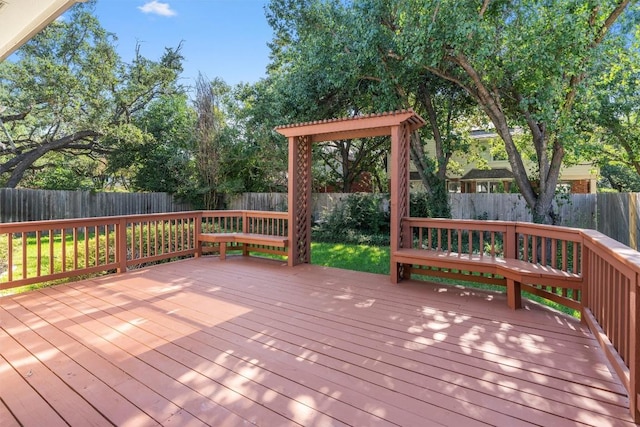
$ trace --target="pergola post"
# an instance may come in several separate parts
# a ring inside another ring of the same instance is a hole
[[[307,136],[295,136],[289,138],[288,183],[288,237],[289,241],[288,252],[288,265],[292,266],[310,262],[311,222],[311,191],[312,187],[311,166],[311,138]]]
[[[391,222],[390,225],[390,250],[391,254],[390,258],[391,262],[390,268],[391,282],[396,283],[406,275],[401,264],[397,263],[393,254],[399,249],[403,247],[403,240],[411,236],[403,236],[403,218],[409,216],[410,188],[410,157],[409,152],[410,134],[411,130],[406,123],[391,127],[391,140],[390,209]]]

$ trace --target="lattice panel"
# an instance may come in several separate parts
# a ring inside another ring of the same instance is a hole
[[[409,147],[410,143],[410,131],[409,126],[405,125],[401,126],[401,140],[399,141],[399,155],[400,159],[399,164],[399,183],[398,187],[399,191],[398,207],[399,211],[398,233],[400,242],[400,247],[402,247],[402,240],[403,236],[402,231],[402,218],[409,216],[409,179],[410,157],[410,151]]]
[[[295,264],[310,262],[310,255],[309,251],[311,234],[311,225],[309,220],[310,216],[311,202],[310,198],[311,188],[311,160],[310,137],[298,137],[296,140],[296,166],[295,170],[296,178],[295,195],[294,199],[295,205],[295,234],[296,238],[294,250]]]

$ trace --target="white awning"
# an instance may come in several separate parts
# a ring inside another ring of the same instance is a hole
[[[2,61],[36,34],[77,2],[83,2],[87,0],[0,0],[0,61]]]

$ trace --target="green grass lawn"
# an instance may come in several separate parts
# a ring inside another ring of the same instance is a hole
[[[32,277],[36,276],[38,266],[37,241],[35,237],[27,237],[27,250],[26,265],[27,277]],[[68,279],[62,279],[4,290],[0,290],[0,296],[19,293],[40,288],[83,278],[84,276]],[[13,266],[8,268],[13,268],[13,279],[19,279],[23,277],[23,256],[21,243],[18,239],[14,239]],[[43,275],[48,273],[50,268],[50,244],[48,236],[41,237],[41,248],[40,269]],[[53,252],[54,272],[58,272],[62,271],[62,260],[61,256],[63,243],[60,235],[53,237]],[[70,234],[66,234],[64,243],[66,252],[68,257],[67,262],[67,269],[72,270],[72,262],[71,255],[74,249],[73,236]],[[79,254],[84,255],[84,239],[82,234],[77,242]],[[7,258],[7,243],[4,241],[0,243],[0,256]],[[0,277],[0,283],[7,280],[8,276],[8,272],[4,272]],[[89,235],[89,245],[95,245],[94,235]],[[78,262],[82,264],[83,257]]]
[[[312,258],[311,256],[312,264],[358,271],[368,272],[389,275],[390,261],[389,248],[373,246],[361,245],[326,243],[318,243],[314,242],[311,244]]]

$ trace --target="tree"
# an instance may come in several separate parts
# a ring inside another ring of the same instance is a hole
[[[283,110],[280,106],[281,99],[275,91],[272,79],[268,77],[250,85],[244,84],[236,86],[233,96],[233,108],[229,108],[231,118],[233,125],[240,133],[239,137],[242,141],[249,160],[244,174],[246,190],[256,192],[265,191],[269,192],[286,191],[287,187],[287,180],[288,150],[287,143],[274,131],[275,127],[283,123]]]
[[[108,170],[111,175],[127,177],[121,181],[134,191],[142,191],[165,192],[185,197],[194,190],[195,167],[192,156],[194,146],[195,112],[188,104],[187,95],[177,93],[172,95],[164,95],[153,101],[141,112],[134,117],[133,124],[143,132],[141,140],[123,141],[108,155]]]
[[[640,42],[638,36],[640,28],[634,28],[633,19],[625,19],[614,30],[622,36],[610,44],[609,54],[599,65],[600,69],[599,78],[588,93],[588,102],[581,106],[586,118],[581,124],[585,132],[591,135],[590,152],[601,168],[603,176],[617,189],[637,188],[637,185],[628,185],[637,180],[630,177],[627,169],[631,169],[640,176]]]
[[[226,137],[225,130],[226,126],[222,112],[220,100],[223,93],[229,90],[228,86],[220,80],[210,81],[200,73],[196,81],[196,91],[194,105],[197,116],[196,131],[196,150],[195,155],[198,174],[200,181],[200,187],[204,196],[204,209],[217,209],[219,204],[219,196],[222,192],[220,188],[223,182],[223,172]]]
[[[277,104],[288,122],[300,122],[341,117],[347,117],[379,111],[380,105],[376,105],[375,96],[377,90],[385,88],[372,79],[362,77],[357,57],[345,51],[347,40],[351,40],[351,35],[344,30],[350,17],[338,2],[322,2],[275,0],[269,4],[268,18],[276,33],[272,44],[272,62],[269,68],[269,75],[275,91],[281,101]],[[347,192],[366,173],[370,174],[378,184],[378,188],[386,189],[386,180],[381,176],[389,146],[389,139],[371,138],[358,140],[338,140],[314,147],[314,159],[322,161],[315,168],[322,173],[321,184],[329,184]],[[396,102],[386,98],[381,109],[395,109]],[[279,124],[286,124],[282,119]]]
[[[135,117],[152,101],[162,94],[176,90],[176,79],[181,70],[180,46],[175,49],[168,49],[158,62],[145,59],[138,49],[132,64],[124,64],[114,50],[115,36],[106,32],[92,14],[93,2],[74,6],[67,20],[55,21],[19,50],[16,62],[6,61],[0,64],[0,105],[8,107],[1,119],[7,126],[13,142],[7,141],[0,145],[0,185],[11,187],[19,185],[28,171],[34,171],[68,158],[86,157],[95,161],[102,158],[121,142],[139,141],[143,134],[133,123]]]
[[[268,16],[276,34],[272,43],[273,61],[271,69],[280,73],[290,93],[300,94],[288,109],[310,120],[351,115],[360,112],[375,112],[411,108],[427,119],[427,126],[414,134],[411,143],[411,157],[427,191],[440,201],[433,204],[441,206],[443,210],[433,213],[440,216],[448,216],[445,180],[449,161],[454,153],[466,149],[468,143],[465,138],[466,124],[458,118],[472,114],[473,105],[467,94],[458,86],[434,76],[426,70],[401,61],[396,54],[397,36],[387,8],[390,2],[356,2],[297,0],[272,0],[269,5]],[[436,153],[434,158],[425,157],[424,145],[429,140],[435,141]]]
[[[387,27],[393,30],[396,43],[393,50],[383,53],[383,58],[390,58],[429,72],[458,86],[471,96],[488,117],[504,142],[515,180],[525,200],[531,208],[536,222],[554,223],[556,218],[552,204],[561,167],[567,151],[576,150],[576,116],[574,106],[591,80],[594,65],[606,54],[606,40],[613,25],[632,2],[628,0],[611,1],[569,0],[484,1],[480,4],[450,0],[432,1],[426,0],[385,2],[362,0],[356,3],[362,8],[383,8],[388,15]],[[530,151],[537,170],[530,176],[523,160],[523,149],[517,145],[511,133],[513,126],[528,129]]]

